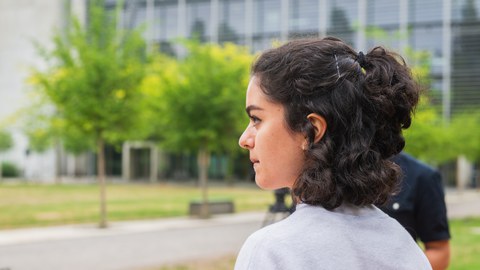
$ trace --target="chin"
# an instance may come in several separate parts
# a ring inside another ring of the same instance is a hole
[[[268,183],[268,181],[265,181],[265,180],[258,177],[255,177],[255,182],[257,186],[264,190],[272,190],[275,188],[272,189],[271,187],[271,183]]]
[[[285,187],[285,186],[279,184],[274,182],[274,183],[271,182],[260,177],[256,177],[255,180],[257,186],[264,190],[274,190]]]

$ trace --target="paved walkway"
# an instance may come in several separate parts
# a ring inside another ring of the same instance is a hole
[[[147,269],[166,264],[178,263],[184,261],[218,257],[236,254],[245,240],[251,233],[260,228],[264,213],[242,213],[233,215],[219,215],[207,220],[181,218],[111,223],[108,229],[99,229],[94,225],[79,225],[0,231],[0,270],[58,270],[77,270],[93,269],[97,270],[120,269]]]
[[[148,220],[113,222],[105,229],[100,229],[94,224],[69,225],[63,226],[56,226],[41,228],[33,228],[8,230],[0,231],[0,246],[47,241],[93,237],[99,237],[130,234],[155,231],[166,231],[174,229],[180,230],[225,225],[238,224],[254,222],[260,225],[265,213],[255,212],[249,213],[242,213],[231,215],[216,215],[209,219],[199,219],[186,217]]]
[[[0,270],[46,269],[50,270],[61,269],[142,269],[153,266],[203,258],[223,256],[229,254],[236,254],[247,236],[260,227],[266,213],[259,212],[228,215],[219,215],[207,220],[187,218],[189,217],[154,220],[123,222],[111,223],[108,229],[99,229],[94,225],[77,225],[0,231]],[[460,218],[470,216],[480,216],[480,191],[469,190],[464,192],[447,191],[446,199],[449,218]]]
[[[447,190],[446,195],[447,209],[447,213],[449,218],[462,218],[471,216],[475,216],[480,217],[480,189],[468,190],[461,191],[451,190]]]

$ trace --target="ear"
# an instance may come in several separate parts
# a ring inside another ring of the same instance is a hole
[[[312,113],[307,116],[307,118],[310,122],[314,128],[315,132],[314,143],[316,143],[320,141],[324,135],[326,131],[327,127],[327,124],[325,118],[315,113]]]

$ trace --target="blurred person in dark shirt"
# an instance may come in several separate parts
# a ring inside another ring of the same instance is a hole
[[[420,240],[424,245],[426,255],[432,266],[433,270],[445,269],[449,266],[450,252],[449,242],[450,236],[444,192],[441,177],[438,171],[424,164],[410,156],[402,152],[394,158],[394,162],[400,166],[403,172],[400,192],[396,195],[384,206],[381,209],[405,227],[415,241]]]

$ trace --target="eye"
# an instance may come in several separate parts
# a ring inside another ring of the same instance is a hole
[[[249,117],[252,124],[253,122],[253,126],[255,126],[261,122],[261,121],[262,120],[257,117],[252,115],[250,116]]]

